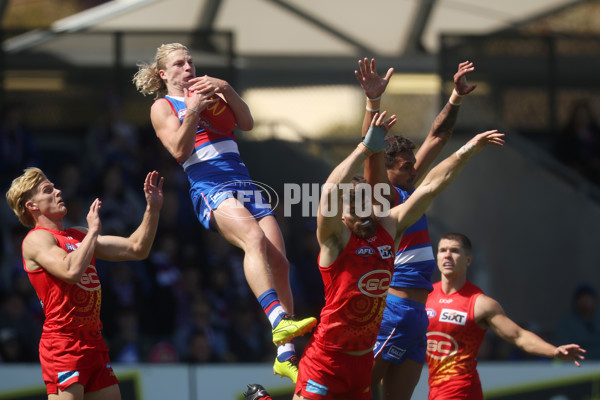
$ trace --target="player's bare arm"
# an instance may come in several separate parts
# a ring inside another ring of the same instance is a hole
[[[23,255],[25,266],[28,271],[34,271],[38,269],[43,268],[53,275],[69,283],[77,283],[91,262],[96,246],[101,227],[99,215],[100,202],[97,198],[91,205],[87,218],[88,226],[87,233],[84,239],[76,250],[68,252],[59,247],[53,235],[47,231],[43,230],[37,230],[30,233],[23,242]],[[86,228],[75,228],[85,233]]]
[[[573,361],[575,365],[580,366],[579,361],[584,359],[585,350],[581,349],[579,345],[573,344],[557,347],[545,341],[540,337],[532,332],[522,328],[508,317],[499,303],[495,300],[485,295],[481,295],[475,300],[474,311],[474,317],[478,325],[484,329],[489,328],[502,339],[514,345],[525,352],[536,355],[564,360]]]
[[[200,114],[207,106],[217,101],[208,94],[209,89],[189,93],[187,89],[183,89],[187,111],[182,123],[174,112],[168,100],[160,99],[154,102],[151,108],[151,121],[157,135],[163,145],[171,154],[176,160],[183,161],[189,158],[194,149],[195,144],[195,140]]]
[[[394,70],[393,68],[389,68],[384,77],[379,76],[376,70],[376,66],[375,59],[364,58],[364,60],[358,60],[359,69],[355,71],[355,75],[365,94],[366,98],[366,108],[361,131],[363,138],[367,131],[375,114],[379,112],[381,102],[381,98],[393,74]]]
[[[333,170],[323,186],[319,206],[317,218],[317,239],[321,248],[321,252],[319,261],[321,266],[326,266],[332,263],[339,255],[347,243],[350,237],[350,233],[348,229],[341,221],[344,206],[343,201],[343,191],[339,184],[349,183],[358,170],[360,166],[371,153],[363,146],[359,145],[348,157]]]
[[[195,142],[194,142],[199,119],[199,113],[193,112],[187,112],[182,124],[167,100],[158,100],[151,106],[151,121],[157,136],[163,145],[176,160],[183,161],[189,158],[194,148]]]
[[[157,229],[161,210],[163,203],[163,188],[164,178],[159,176],[158,172],[153,171],[148,173],[144,182],[144,192],[147,204],[142,220],[138,228],[128,237],[113,236],[111,235],[98,237],[96,249],[96,256],[101,259],[111,261],[141,260],[148,257]]]
[[[359,69],[355,71],[355,75],[366,96],[366,108],[363,121],[362,130],[362,136],[364,137],[374,117],[379,111],[381,98],[390,80],[393,73],[393,68],[389,68],[384,77],[379,76],[376,70],[375,59],[370,59],[366,58],[358,61]],[[390,189],[385,199],[392,204],[396,202],[398,194],[389,181],[384,162],[384,153],[375,153],[365,161],[364,172],[366,181],[371,184],[382,183],[386,183],[390,185]],[[396,123],[396,116],[394,115],[394,122],[392,125]]]
[[[466,61],[459,64],[458,69],[454,76],[454,88],[453,92],[441,111],[435,118],[428,134],[416,154],[416,159],[415,168],[417,172],[416,183],[420,182],[431,165],[451,136],[457,119],[462,97],[470,93],[476,88],[477,84],[469,84],[467,81],[467,75],[474,70],[473,62]]]
[[[346,245],[350,237],[350,233],[344,224],[339,223],[345,208],[350,206],[343,201],[343,191],[340,185],[350,183],[364,161],[370,156],[383,150],[385,146],[384,136],[395,122],[395,116],[386,119],[386,111],[380,114],[376,113],[371,122],[372,127],[363,140],[346,159],[339,164],[331,173],[323,186],[317,219],[317,239],[322,249],[320,259],[322,266],[328,265],[336,259]],[[326,212],[334,209],[336,212]]]
[[[490,130],[477,135],[470,140],[455,153],[451,155],[434,167],[426,176],[423,182],[408,199],[406,202],[395,207],[390,212],[390,216],[392,223],[388,221],[384,222],[387,230],[390,223],[395,224],[395,230],[390,232],[394,232],[393,236],[395,241],[399,241],[404,230],[417,221],[425,212],[434,198],[446,188],[460,173],[470,158],[488,145],[503,146],[504,142],[504,134],[500,133],[496,130]]]

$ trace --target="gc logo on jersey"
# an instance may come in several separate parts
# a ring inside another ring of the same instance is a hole
[[[96,291],[100,290],[101,286],[98,274],[96,269],[94,265],[89,265],[85,272],[82,275],[79,282],[78,281],[77,286],[86,291]]]
[[[439,332],[427,332],[427,355],[432,358],[438,360],[455,355],[458,350],[458,344],[455,339],[451,336],[445,333]]]
[[[467,313],[465,312],[449,309],[442,309],[439,321],[442,322],[450,323],[463,326],[466,324],[467,317]]]
[[[375,253],[374,249],[368,246],[363,246],[356,250],[356,254],[362,257],[367,257],[375,254]]]
[[[432,308],[426,308],[426,312],[429,319],[434,318],[437,314],[437,312]]]
[[[391,272],[386,270],[374,270],[364,275],[359,279],[358,284],[358,289],[365,295],[371,297],[381,297],[387,294],[391,279]]]

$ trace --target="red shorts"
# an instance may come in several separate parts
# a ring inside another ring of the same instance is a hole
[[[42,335],[39,348],[43,379],[47,387],[47,394],[57,394],[59,389],[63,391],[75,382],[84,385],[84,392],[93,392],[119,383],[111,366],[108,355],[108,349],[101,336],[95,339],[88,339],[84,341],[65,335]]]
[[[483,400],[483,394],[481,384],[478,377],[470,380],[468,379],[458,379],[454,378],[437,386],[430,387],[429,395],[429,399],[442,400]]]
[[[371,385],[371,373],[374,359],[371,351],[359,356],[353,356],[334,350],[322,349],[311,339],[300,361],[298,379],[296,385],[295,393],[307,399],[316,400],[335,399],[340,398],[358,400],[372,400]]]

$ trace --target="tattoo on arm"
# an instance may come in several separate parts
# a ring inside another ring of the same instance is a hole
[[[442,110],[437,116],[433,122],[432,131],[435,136],[451,135],[455,125],[457,119],[458,113],[459,108],[451,106],[448,102]]]

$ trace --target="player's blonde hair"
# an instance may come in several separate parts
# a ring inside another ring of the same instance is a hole
[[[133,82],[136,86],[137,90],[145,96],[155,94],[155,99],[163,97],[167,94],[167,88],[165,83],[158,73],[162,69],[166,69],[166,57],[172,52],[178,50],[184,50],[189,53],[189,51],[187,47],[179,43],[170,43],[168,44],[163,44],[157,48],[156,54],[152,63],[148,64],[144,63],[138,64],[139,68],[133,78]]]
[[[32,198],[41,182],[47,180],[47,178],[40,168],[33,167],[25,169],[23,174],[13,180],[11,185],[6,194],[6,198],[9,205],[24,226],[34,226],[35,222],[31,214],[25,206],[26,202]]]

